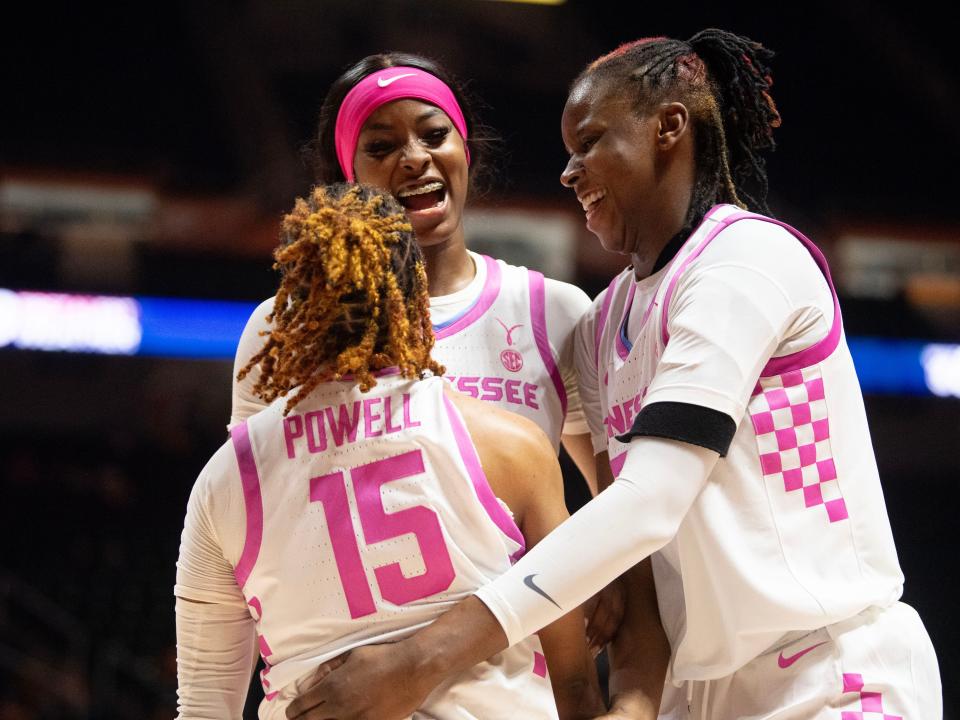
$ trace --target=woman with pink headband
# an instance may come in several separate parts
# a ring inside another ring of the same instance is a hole
[[[484,172],[490,138],[479,125],[464,95],[437,64],[417,55],[390,53],[366,57],[347,70],[333,84],[322,105],[313,159],[318,184],[352,180],[389,190],[406,209],[426,261],[432,321],[437,342],[435,356],[446,368],[448,378],[458,390],[534,420],[559,452],[561,442],[595,493],[595,466],[588,428],[581,409],[572,342],[574,327],[591,303],[581,289],[467,250],[462,216],[472,181]],[[255,310],[239,342],[235,366],[238,371],[259,348],[261,333],[269,328],[266,318],[273,306],[270,298]],[[257,379],[254,372],[234,384],[231,426],[263,408],[262,403],[251,391]]]
[[[440,67],[424,57],[391,52],[362,59],[333,83],[322,106],[314,152],[315,175],[319,184],[353,180],[388,190],[405,207],[425,261],[435,342],[433,355],[446,369],[446,377],[457,390],[532,420],[546,435],[556,452],[562,443],[594,491],[595,467],[588,428],[581,409],[573,356],[573,331],[591,301],[581,289],[467,250],[462,215],[472,181],[485,170],[484,159],[490,143],[461,91]],[[615,631],[622,611],[622,598],[614,591],[592,608],[588,634],[596,652]],[[273,304],[272,297],[255,309],[239,342],[235,367],[238,372],[260,348]],[[253,391],[259,373],[257,368],[234,383],[231,428],[265,407]]]

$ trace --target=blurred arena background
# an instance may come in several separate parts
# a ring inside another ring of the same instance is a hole
[[[624,263],[604,253],[585,230],[575,198],[557,182],[565,157],[558,126],[567,84],[585,63],[622,42],[648,35],[686,36],[714,25],[751,36],[776,51],[774,96],[785,119],[770,168],[772,209],[818,242],[830,258],[864,391],[891,519],[906,577],[905,597],[923,616],[940,657],[947,718],[960,712],[956,572],[960,429],[960,211],[956,170],[960,165],[960,72],[953,24],[925,7],[840,0],[785,4],[624,4],[582,1],[527,4],[473,0],[215,0],[110,6],[93,3],[38,4],[3,10],[0,146],[0,519],[7,549],[0,564],[0,719],[165,718],[175,713],[174,567],[186,500],[195,475],[226,434],[233,345],[251,308],[275,288],[270,256],[280,217],[311,184],[300,150],[311,138],[322,95],[345,67],[366,54],[386,50],[418,51],[443,61],[484,101],[483,118],[505,141],[490,188],[475,200],[467,220],[470,246],[578,283],[593,296]],[[584,500],[570,482],[570,507]]]

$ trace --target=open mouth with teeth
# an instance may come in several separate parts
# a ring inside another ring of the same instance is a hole
[[[446,189],[443,183],[435,181],[413,188],[404,189],[397,193],[398,200],[407,210],[415,212],[430,209],[441,205],[446,197]]]
[[[603,199],[606,193],[602,190],[594,190],[579,198],[584,211],[589,215],[595,210],[597,206]]]

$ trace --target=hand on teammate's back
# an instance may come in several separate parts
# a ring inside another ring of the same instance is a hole
[[[409,717],[423,702],[433,687],[421,689],[412,670],[413,664],[406,655],[403,642],[357,648],[321,665],[316,671],[313,684],[287,707],[285,715],[292,720],[362,720],[373,718],[380,720],[402,720]]]

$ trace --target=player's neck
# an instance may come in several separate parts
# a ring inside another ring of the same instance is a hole
[[[448,295],[463,289],[472,281],[476,274],[476,268],[473,260],[467,251],[464,242],[452,238],[448,241],[421,248],[425,262],[428,284],[428,292],[431,297]]]

